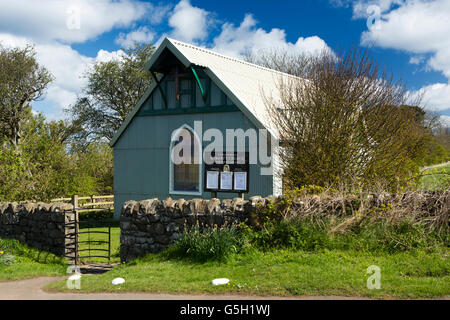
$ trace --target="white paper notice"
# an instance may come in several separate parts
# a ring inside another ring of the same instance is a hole
[[[221,172],[221,189],[224,190],[232,190],[233,174],[232,172]]]
[[[235,172],[234,175],[234,182],[235,190],[242,191],[246,190],[247,188],[247,173],[245,172]]]
[[[207,174],[207,189],[215,190],[219,188],[219,172],[217,171],[208,171]]]

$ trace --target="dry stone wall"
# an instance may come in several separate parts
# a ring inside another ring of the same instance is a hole
[[[255,223],[254,218],[264,211],[269,203],[280,203],[281,198],[271,196],[264,198],[256,196],[246,201],[239,198],[228,200],[211,199],[177,200],[168,199],[163,201],[156,199],[126,202],[123,206],[120,219],[121,235],[121,261],[128,261],[149,253],[157,253],[165,249],[182,234],[185,229],[196,225],[203,226],[216,226],[220,227],[226,224],[236,224],[247,221],[251,225]],[[332,216],[353,218],[357,212],[366,215],[372,219],[401,219],[406,217],[424,223],[430,228],[434,228],[438,225],[448,227],[450,208],[450,192],[436,193],[431,192],[419,193],[412,192],[403,194],[372,194],[359,196],[351,195],[342,196],[328,195],[307,195],[292,199],[291,204],[288,208],[283,209],[283,217],[325,217]]]
[[[17,239],[21,242],[35,248],[53,253],[53,254],[63,256],[66,252],[66,242],[71,241],[65,237],[69,233],[74,231],[65,228],[65,222],[74,221],[74,214],[67,214],[64,212],[73,210],[72,204],[56,203],[52,204],[38,203],[28,203],[24,204],[12,203],[0,205],[0,237],[5,238]]]
[[[185,228],[197,225],[206,227],[221,226],[240,223],[248,219],[252,208],[259,202],[265,203],[270,198],[253,197],[248,201],[238,198],[231,200],[210,199],[212,200],[196,199],[188,201],[183,199],[177,200],[168,199],[163,201],[156,199],[138,201],[128,201],[123,206],[120,219],[121,235],[121,260],[126,262],[149,253],[158,253],[166,248],[181,235]]]

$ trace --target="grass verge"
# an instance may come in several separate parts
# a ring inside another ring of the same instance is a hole
[[[360,296],[375,298],[430,298],[450,295],[450,265],[446,253],[425,253],[421,251],[373,255],[356,251],[330,251],[310,252],[282,249],[265,252],[253,249],[249,249],[224,262],[212,261],[204,263],[197,263],[188,260],[168,258],[167,254],[152,255],[115,268],[114,270],[105,274],[81,278],[81,292],[142,292],[184,294],[224,294],[274,296],[329,295]],[[372,265],[381,267],[381,290],[371,290],[367,289],[367,268]],[[45,290],[54,291],[67,291],[66,283],[62,281],[48,285]],[[215,287],[211,285],[211,279],[225,277],[231,280],[229,285]],[[127,280],[122,286],[111,286],[111,280],[117,277],[122,277]]]
[[[446,165],[432,169],[425,170],[423,173],[424,175],[421,180],[421,187],[425,190],[433,191],[440,190],[448,190],[450,187],[450,165]]]
[[[14,256],[14,263],[7,265],[0,265],[0,281],[7,281],[27,279],[42,276],[62,276],[66,274],[67,265],[64,260],[50,253],[45,252],[30,248],[28,246],[20,244],[17,240],[5,239],[0,239],[0,251],[2,251],[6,254]]]

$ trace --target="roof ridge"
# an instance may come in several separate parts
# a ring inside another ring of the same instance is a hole
[[[197,46],[178,40],[170,38],[166,37],[170,42],[179,44],[180,45],[201,51],[202,51],[209,54],[215,55],[222,58],[253,67],[263,70],[282,75],[297,79],[302,79],[302,78],[283,72],[273,69],[265,67],[240,59],[225,55],[206,48]]]

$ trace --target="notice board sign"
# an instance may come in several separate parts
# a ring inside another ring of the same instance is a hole
[[[205,192],[217,192],[240,193],[249,193],[249,152],[213,152],[209,154],[205,154],[204,189]]]

